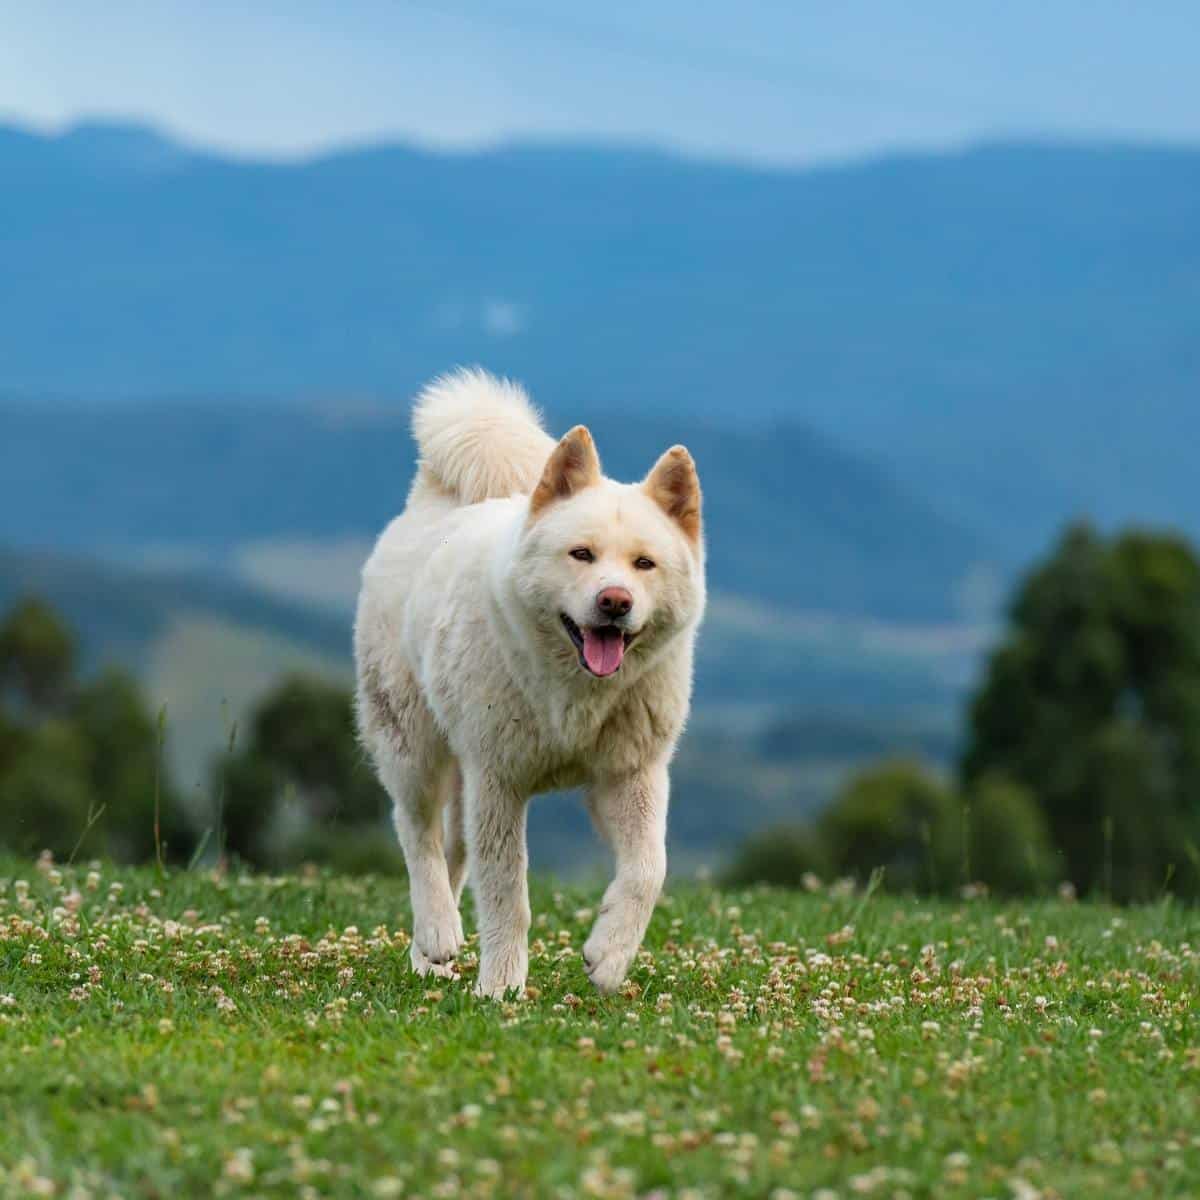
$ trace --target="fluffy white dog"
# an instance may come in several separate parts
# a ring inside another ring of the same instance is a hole
[[[669,764],[689,708],[694,642],[705,599],[700,487],[693,460],[682,446],[666,451],[641,483],[621,484],[605,478],[589,430],[578,425],[555,444],[520,388],[476,370],[437,379],[418,396],[412,421],[421,461],[404,512],[385,529],[364,569],[355,630],[360,734],[394,803],[394,820],[409,872],[413,913],[412,964],[417,971],[444,973],[464,941],[458,901],[468,872],[475,893],[480,935],[479,993],[496,998],[526,985],[529,914],[525,807],[534,793],[584,785],[593,822],[615,851],[616,871],[583,952],[589,977],[602,992],[619,988],[638,949],[664,878]]]

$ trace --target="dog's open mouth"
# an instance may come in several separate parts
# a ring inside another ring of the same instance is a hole
[[[610,676],[620,669],[626,650],[637,635],[612,624],[581,627],[563,612],[560,619],[578,652],[581,665],[591,674],[598,677]]]

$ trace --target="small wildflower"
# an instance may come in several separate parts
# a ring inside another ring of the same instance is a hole
[[[225,1178],[239,1184],[248,1184],[254,1182],[255,1174],[252,1151],[247,1148],[240,1148],[235,1150],[226,1158],[223,1171]]]

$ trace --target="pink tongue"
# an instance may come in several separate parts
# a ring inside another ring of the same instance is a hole
[[[586,628],[582,629],[583,639],[583,655],[588,667],[595,675],[604,677],[613,674],[621,665],[624,652],[624,638],[622,632],[614,627],[605,627],[598,629]]]

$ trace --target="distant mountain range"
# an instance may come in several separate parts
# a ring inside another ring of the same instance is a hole
[[[236,161],[195,153],[145,129],[88,125],[54,138],[0,129],[0,391],[31,398],[406,396],[422,379],[456,362],[479,361],[527,380],[554,412],[629,412],[750,430],[783,420],[808,426],[887,467],[934,508],[1014,560],[1028,557],[1070,515],[1163,521],[1200,531],[1193,447],[1200,439],[1200,151],[1123,146],[993,145],[950,155],[908,156],[821,170],[757,170],[610,148],[543,146],[444,156],[395,145],[358,149],[293,165]]]
[[[358,553],[341,555],[344,607],[352,600],[366,545],[402,507],[415,462],[406,404],[328,407],[302,405],[146,402],[102,405],[0,404],[0,542],[145,562],[148,558],[224,568],[247,552],[301,540],[325,549],[351,541]],[[989,549],[867,462],[800,428],[725,430],[676,418],[626,415],[580,408],[549,415],[559,432],[581,419],[592,425],[606,469],[619,479],[639,480],[667,446],[685,438],[697,458],[705,491],[711,582],[715,589],[787,610],[928,621],[958,616]],[[313,554],[298,572],[327,570]],[[309,594],[302,576],[293,591]]]
[[[83,662],[88,669],[120,663],[140,672],[148,666],[147,651],[180,614],[203,613],[207,619],[285,639],[331,661],[348,662],[351,635],[344,620],[275,598],[236,582],[195,572],[138,571],[87,558],[0,546],[0,612],[23,597],[36,596],[51,604],[82,638]]]

